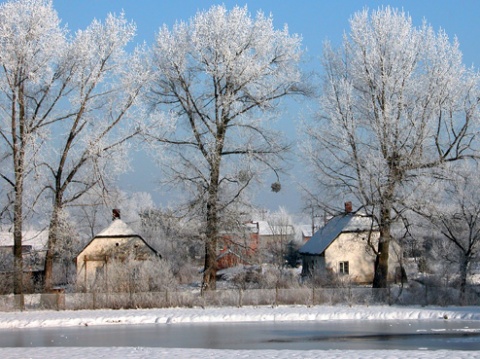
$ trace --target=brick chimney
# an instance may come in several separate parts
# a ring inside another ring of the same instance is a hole
[[[346,202],[344,204],[345,209],[345,213],[351,213],[353,209],[352,206],[352,202],[350,201]]]
[[[112,220],[120,219],[121,217],[120,209],[113,209],[112,212]]]

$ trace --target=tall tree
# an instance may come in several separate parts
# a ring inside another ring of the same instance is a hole
[[[144,61],[140,49],[127,57],[125,48],[135,35],[135,25],[125,20],[123,13],[119,16],[109,15],[103,23],[96,20],[86,29],[70,37],[66,28],[61,28],[59,19],[50,0],[15,0],[3,4],[0,9],[3,26],[0,36],[2,70],[4,74],[1,79],[1,110],[5,113],[1,129],[2,151],[1,161],[13,160],[13,165],[3,167],[1,177],[12,187],[16,268],[15,288],[19,288],[21,277],[21,232],[25,206],[32,207],[25,199],[25,182],[31,173],[32,185],[26,188],[37,190],[37,200],[42,192],[53,201],[43,201],[43,213],[50,213],[49,237],[45,268],[46,290],[52,287],[52,268],[58,237],[62,235],[60,228],[68,228],[62,222],[62,218],[67,218],[63,211],[95,186],[103,188],[114,175],[125,168],[125,146],[127,141],[139,132],[139,128],[132,120],[136,99],[145,81]],[[21,289],[15,289],[15,293],[21,293]]]
[[[446,162],[457,161],[476,156],[478,129],[479,76],[477,72],[464,66],[458,42],[450,40],[443,31],[436,32],[424,22],[420,27],[413,26],[411,18],[404,12],[387,7],[373,12],[366,10],[354,14],[350,21],[350,33],[344,36],[343,45],[336,51],[327,42],[324,53],[324,80],[320,115],[317,122],[307,128],[308,144],[304,147],[314,175],[322,187],[337,195],[355,197],[360,205],[371,211],[378,222],[380,234],[375,263],[374,288],[387,288],[388,263],[392,224],[404,208],[402,204],[407,188],[413,188],[413,183],[431,175],[431,170]]]
[[[61,235],[63,213],[69,205],[78,204],[78,200],[95,186],[105,189],[111,179],[118,173],[125,169],[127,141],[140,132],[140,125],[136,121],[135,104],[146,78],[142,51],[138,50],[131,55],[126,55],[125,48],[135,35],[135,25],[127,21],[122,13],[120,16],[108,15],[104,23],[96,20],[85,30],[79,31],[65,49],[63,62],[64,76],[58,80],[69,91],[63,99],[68,109],[63,115],[62,120],[53,130],[59,136],[57,140],[52,142],[46,163],[48,179],[47,188],[51,191],[53,198],[49,230],[49,237],[45,268],[45,286],[48,291],[52,285],[52,273],[57,241]]]
[[[169,111],[169,126],[170,132],[155,136],[159,143],[164,145],[162,151],[172,159],[171,166],[164,166],[171,183],[183,185],[187,189],[193,189],[194,199],[189,203],[202,217],[205,224],[205,262],[203,285],[205,289],[216,289],[216,247],[222,217],[248,186],[261,176],[261,167],[279,171],[278,160],[287,148],[278,132],[268,128],[280,99],[288,95],[302,93],[300,85],[301,78],[298,66],[301,40],[298,36],[289,34],[287,27],[282,30],[274,30],[272,17],[266,17],[260,12],[253,19],[246,8],[235,7],[230,12],[223,6],[215,6],[208,10],[200,12],[188,22],[178,22],[171,30],[164,26],[159,31],[153,51],[152,66],[153,80],[149,98],[154,107]]]
[[[65,44],[65,33],[60,27],[60,22],[50,0],[11,0],[0,5],[0,85],[0,145],[2,149],[2,167],[0,175],[5,184],[11,188],[13,208],[14,262],[14,294],[23,294],[22,278],[23,274],[22,251],[22,231],[25,201],[25,184],[28,176],[33,174],[37,154],[41,145],[44,141],[45,128],[54,122],[52,115],[65,88],[56,87],[56,81],[62,70],[56,61]]]

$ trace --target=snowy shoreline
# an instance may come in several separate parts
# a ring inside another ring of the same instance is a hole
[[[33,328],[102,325],[129,324],[159,324],[221,322],[296,321],[381,320],[480,320],[480,307],[412,307],[390,306],[316,306],[312,307],[298,306],[282,306],[276,307],[266,306],[237,308],[233,307],[182,308],[107,310],[51,311],[17,312],[6,312],[0,313],[0,329],[17,328]]]
[[[313,307],[297,306],[261,307],[229,307],[148,309],[126,310],[39,311],[31,312],[8,312],[0,313],[0,329],[4,330],[26,328],[35,328],[110,325],[132,325],[147,324],[170,325],[177,323],[235,322],[298,321],[382,320],[393,321],[408,320],[412,321],[423,320],[461,320],[465,321],[480,320],[480,307],[411,307],[389,306],[317,306]],[[139,347],[41,347],[39,348],[0,348],[0,356],[6,358],[67,358],[71,359],[80,358],[116,357],[121,358],[163,358],[167,357],[190,358],[276,358],[280,359],[303,358],[428,358],[480,358],[480,351],[451,351],[445,350],[429,351],[421,349],[417,350],[355,350],[350,351],[330,350],[235,350],[165,348]]]

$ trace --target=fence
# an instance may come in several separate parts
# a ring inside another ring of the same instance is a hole
[[[409,288],[393,287],[386,289],[375,289],[363,287],[328,288],[315,288],[301,287],[293,289],[267,289],[206,291],[202,293],[200,290],[132,293],[64,293],[60,291],[53,294],[6,295],[0,296],[0,311],[15,311],[21,309],[28,311],[43,310],[62,310],[140,308],[199,307],[234,306],[238,307],[267,305],[271,306],[286,305],[302,305],[306,306],[323,305],[371,305],[375,304],[422,305],[480,305],[480,294],[476,288],[469,288],[464,295],[452,288],[426,287]]]

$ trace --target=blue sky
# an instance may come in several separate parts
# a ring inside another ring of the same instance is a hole
[[[309,66],[321,70],[319,63],[323,42],[327,39],[339,45],[343,33],[348,30],[348,20],[356,12],[364,8],[375,9],[387,5],[405,10],[411,15],[415,25],[419,25],[424,18],[436,29],[443,28],[451,38],[457,35],[464,57],[464,61],[467,66],[480,64],[480,0],[459,0],[455,1],[439,0],[374,1],[350,0],[346,1],[334,0],[254,0],[250,1],[180,0],[175,1],[151,0],[54,0],[54,6],[63,22],[72,30],[84,28],[95,18],[102,20],[110,12],[119,14],[123,9],[127,18],[136,22],[137,28],[136,43],[146,42],[151,44],[158,29],[164,24],[170,26],[179,20],[188,20],[199,10],[204,10],[215,4],[223,4],[228,8],[247,5],[250,12],[254,15],[259,9],[268,14],[272,14],[275,26],[280,27],[287,23],[291,33],[301,34],[306,51],[306,60],[310,62]],[[270,192],[268,182],[257,200],[268,209],[275,210],[280,206],[284,206],[292,213],[300,212],[302,206],[300,194],[295,188],[295,179],[285,180],[282,191],[277,194]],[[137,172],[123,177],[122,183],[130,191],[149,191],[156,201],[165,203],[165,198],[155,191],[154,178],[159,175],[148,163],[143,154],[137,154],[135,170],[143,172],[142,165],[151,172],[139,176]],[[291,118],[296,116],[290,111],[278,124],[289,134],[295,134],[296,120]],[[296,165],[290,173],[298,179],[305,175],[301,166]],[[290,135],[291,140],[295,140],[294,136]]]
[[[403,9],[411,15],[415,24],[420,24],[424,17],[436,29],[442,27],[452,37],[456,35],[460,40],[467,65],[476,59],[478,52],[478,36],[480,32],[480,3],[476,0],[425,0],[385,1],[339,0],[335,1],[313,0],[255,0],[249,1],[183,0],[172,1],[161,0],[54,0],[54,6],[59,13],[60,18],[72,29],[83,28],[89,24],[93,18],[102,19],[110,12],[118,13],[124,10],[127,17],[137,23],[138,31],[137,42],[144,41],[151,43],[158,28],[165,23],[170,26],[178,20],[188,20],[199,10],[207,9],[214,4],[224,4],[228,8],[247,5],[252,14],[259,10],[272,15],[276,26],[288,25],[291,32],[301,34],[310,55],[318,57],[321,52],[322,42],[327,38],[335,42],[339,41],[344,30],[348,29],[348,20],[353,13],[366,7],[372,9],[387,5]]]

